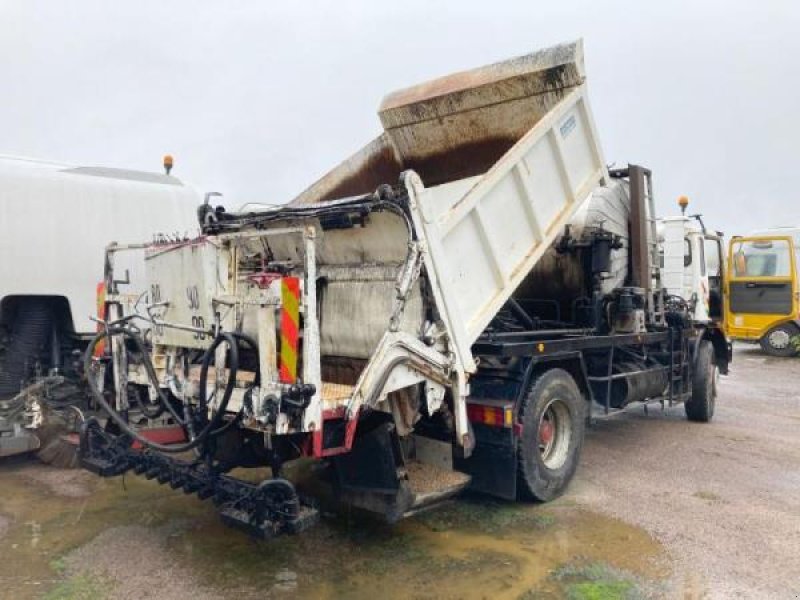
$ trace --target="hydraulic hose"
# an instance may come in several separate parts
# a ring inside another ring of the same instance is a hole
[[[236,415],[235,417],[217,429],[213,430],[210,434],[212,436],[216,436],[226,432],[238,423],[239,423],[243,415],[243,407]],[[253,350],[257,352],[257,344],[252,338],[242,333],[232,332],[232,335],[238,340],[243,342]],[[257,369],[253,385],[258,387],[260,384],[260,369]]]
[[[165,412],[165,408],[161,402],[153,408],[146,400],[142,399],[142,393],[140,390],[136,390],[135,401],[142,413],[149,419],[155,419],[159,417]]]
[[[181,453],[195,448],[204,443],[210,434],[218,427],[234,389],[239,362],[237,338],[232,333],[222,333],[217,336],[204,354],[200,374],[199,402],[201,407],[207,408],[206,388],[208,369],[220,344],[227,343],[230,351],[228,380],[218,408],[215,414],[193,439],[181,444],[161,444],[147,439],[132,428],[119,413],[109,405],[98,386],[92,371],[94,349],[101,340],[117,335],[127,336],[137,345],[144,358],[145,368],[158,393],[162,403],[175,415],[168,399],[160,389],[155,371],[146,354],[141,338],[131,331],[122,327],[110,327],[100,332],[92,339],[84,354],[83,365],[90,392],[94,400],[104,409],[115,424],[126,434],[148,448],[165,453]],[[177,420],[184,426],[182,419]]]
[[[107,332],[102,332],[95,337],[90,344],[88,350],[94,352],[94,348],[98,342],[104,337],[108,337],[110,343],[110,337],[114,335],[122,335],[132,340],[141,357],[147,373],[148,377],[155,387],[162,408],[166,409],[177,423],[185,425],[185,420],[175,410],[167,397],[158,385],[158,381],[157,375],[147,352],[143,339],[134,330],[120,326],[112,327],[108,328],[107,335],[102,334]],[[155,418],[147,412],[143,410],[143,413],[150,418]]]

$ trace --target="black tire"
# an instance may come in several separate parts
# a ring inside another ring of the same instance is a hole
[[[691,396],[685,403],[685,410],[687,418],[692,421],[701,422],[710,422],[714,414],[717,391],[718,368],[714,360],[714,350],[711,341],[703,340],[699,345],[695,358],[692,379],[692,389]]]
[[[793,323],[784,323],[769,330],[759,341],[761,347],[763,351],[771,356],[782,357],[787,357],[794,356],[797,352],[792,342],[793,337],[800,335],[800,331]]]
[[[575,473],[579,460],[584,438],[586,403],[571,375],[564,370],[555,368],[538,375],[532,382],[520,408],[519,420],[522,425],[522,434],[518,442],[517,456],[518,468],[518,494],[520,498],[545,502],[555,499],[565,491]],[[549,441],[543,436],[549,428]]]
[[[52,334],[54,319],[51,302],[47,299],[33,297],[21,299],[12,322],[10,340],[4,352],[0,357],[0,399],[8,399],[19,393],[24,383],[32,373],[35,366]]]

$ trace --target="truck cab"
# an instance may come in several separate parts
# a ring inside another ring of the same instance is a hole
[[[659,250],[662,266],[661,276],[664,289],[672,296],[683,298],[689,301],[695,322],[724,324],[724,292],[725,258],[722,232],[709,232],[695,218],[684,216],[662,218],[659,223],[661,248]]]
[[[728,330],[731,337],[737,340],[758,342],[766,353],[773,356],[791,356],[797,352],[792,339],[800,334],[800,321],[798,245],[800,238],[800,229],[781,229],[732,238],[729,249],[729,292],[726,307],[728,314]]]

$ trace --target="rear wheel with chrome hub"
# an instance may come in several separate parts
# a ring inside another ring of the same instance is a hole
[[[518,490],[521,497],[544,501],[552,500],[563,493],[575,473],[579,459],[584,436],[586,403],[571,375],[563,369],[551,369],[539,375],[532,381],[528,391],[521,404],[518,418],[523,430],[518,443]]]

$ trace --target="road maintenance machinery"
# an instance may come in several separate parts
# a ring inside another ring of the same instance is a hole
[[[550,500],[562,494],[575,473],[589,416],[621,410],[635,402],[684,403],[689,419],[708,422],[714,414],[717,374],[727,372],[731,354],[718,311],[710,308],[708,271],[692,270],[691,294],[670,269],[686,273],[684,242],[705,244],[687,216],[662,223],[660,244],[650,171],[641,165],[608,170],[589,105],[580,41],[391,93],[378,110],[384,132],[288,204],[257,212],[229,212],[208,202],[199,208],[202,236],[188,241],[111,245],[107,248],[103,326],[84,356],[87,381],[104,418],[88,418],[81,431],[83,467],[105,477],[131,472],[216,502],[224,521],[260,537],[304,530],[317,519],[318,507],[285,476],[286,463],[304,457],[313,459],[341,502],[379,514],[391,522],[440,502],[468,487],[506,499]],[[141,256],[148,285],[131,291],[115,266],[130,252]],[[237,475],[242,467],[270,467],[271,476],[257,483]],[[168,419],[169,428],[130,420],[132,411]]]

